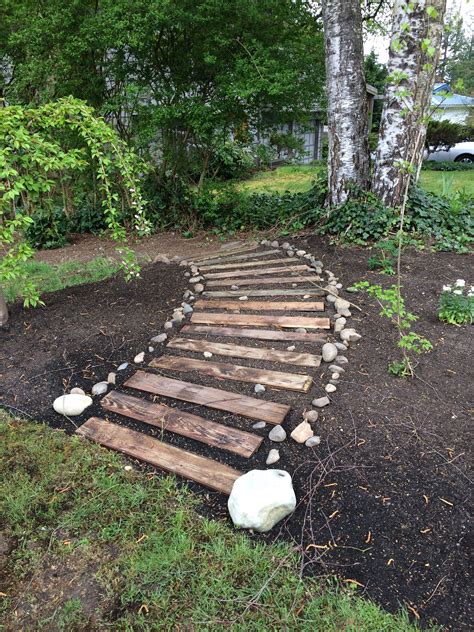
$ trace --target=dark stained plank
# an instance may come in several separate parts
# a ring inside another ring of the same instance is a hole
[[[250,397],[224,390],[160,376],[142,371],[138,371],[125,382],[124,386],[167,397],[237,414],[254,419],[277,425],[282,423],[290,410],[290,406]]]
[[[248,458],[257,450],[263,439],[257,435],[217,423],[181,410],[131,396],[118,391],[112,391],[101,400],[102,408],[145,423],[204,443],[208,445],[223,449]]]
[[[298,259],[289,259],[281,257],[273,259],[261,261],[239,262],[223,264],[205,265],[198,265],[201,272],[212,270],[220,270],[242,268],[249,268],[262,266],[266,266],[272,264],[278,264],[282,265],[284,264],[290,269],[294,266],[298,265],[302,262]]]
[[[284,351],[258,347],[250,347],[224,343],[216,343],[201,339],[174,338],[166,345],[170,348],[176,348],[189,351],[200,352],[208,351],[217,355],[261,360],[301,366],[314,367],[319,367],[321,362],[321,357],[310,353],[303,353]]]
[[[195,481],[207,487],[225,494],[230,494],[234,482],[242,473],[228,466],[173,446],[169,445],[142,433],[118,425],[96,417],[91,417],[75,432],[105,447],[115,450],[164,470],[178,475],[186,479]]]
[[[314,278],[314,274],[308,274],[308,276],[295,276],[279,277],[260,279],[261,278],[241,279],[223,279],[207,281],[206,284],[207,287],[221,287],[235,284],[239,286],[260,285],[267,285],[288,284],[297,283],[295,284],[306,283],[310,283]]]
[[[276,316],[268,314],[231,314],[207,312],[194,312],[191,316],[191,323],[198,324],[209,324],[228,325],[233,326],[237,325],[242,326],[270,326],[286,328],[330,329],[330,319],[326,317],[282,316]]]
[[[212,273],[205,272],[203,274],[206,279],[235,278],[246,276],[258,276],[282,273],[287,273],[307,271],[312,269],[306,265],[297,265],[292,267],[276,267],[265,269],[257,269],[229,271]],[[238,283],[237,279],[236,283]]]
[[[327,340],[327,336],[323,334],[295,332],[287,330],[283,331],[259,329],[252,329],[233,327],[224,327],[204,325],[185,325],[180,329],[180,334],[200,334],[225,337],[231,337],[262,340],[269,340],[285,342],[319,343],[324,344]]]
[[[312,287],[310,288],[297,288],[285,289],[287,288],[269,289],[230,290],[222,291],[204,291],[202,296],[206,297],[223,298],[239,297],[245,295],[251,297],[297,296],[302,296],[306,295],[311,296],[325,296],[325,291],[318,288]]]
[[[196,256],[191,256],[188,260],[193,263],[210,259],[218,258],[222,257],[226,257],[239,254],[244,253],[258,249],[258,244],[254,243],[249,244],[240,248],[228,249],[227,250],[220,248],[219,250],[206,253],[200,254]]]
[[[279,253],[279,250],[275,249],[275,250],[262,251],[260,252],[237,255],[223,254],[218,257],[210,258],[207,260],[200,261],[204,265],[212,265],[222,263],[226,263],[241,260],[245,260],[262,257],[270,255]]]
[[[303,312],[324,311],[324,302],[320,301],[250,301],[228,300],[198,299],[194,305],[195,309],[220,309],[250,311],[286,311],[290,312],[294,311]]]
[[[225,363],[178,356],[162,356],[152,360],[148,366],[155,368],[187,372],[194,371],[220,379],[263,384],[273,388],[302,392],[307,392],[312,384],[312,377],[306,375],[261,369]]]

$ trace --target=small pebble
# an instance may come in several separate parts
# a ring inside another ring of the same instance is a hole
[[[181,267],[185,267],[188,266],[188,262],[185,260],[181,260],[179,264]]]
[[[126,465],[128,466],[124,466],[124,470],[128,472],[133,470],[133,467],[130,465]]]
[[[187,272],[187,270],[184,274],[185,277],[189,278],[191,276],[190,272]]]
[[[266,464],[269,465],[276,463],[280,458],[279,451],[276,449],[271,449],[268,455],[266,460]]]
[[[248,300],[248,296],[240,296],[238,300],[242,301],[246,301]]]
[[[252,428],[258,430],[258,429],[262,429],[266,427],[266,423],[262,421],[261,421],[254,423],[252,426]]]
[[[288,347],[287,346],[287,351],[294,351],[296,347],[294,346],[296,345],[292,345]]]
[[[139,352],[134,358],[134,363],[136,364],[144,362],[145,352]]]
[[[329,303],[334,303],[336,301],[336,297],[334,295],[330,294],[329,293],[326,297],[326,301]]]
[[[283,442],[286,438],[286,432],[282,427],[281,425],[277,425],[273,427],[268,436],[271,441],[278,442]]]
[[[199,275],[192,278],[190,278],[189,283],[194,284],[199,282],[203,280],[203,277]]]
[[[294,252],[293,250],[287,250],[287,256],[292,257],[293,257],[295,253]]]
[[[238,290],[239,288],[239,286],[237,285],[232,285],[231,288],[231,290]]]
[[[284,242],[281,246],[282,249],[284,250],[288,250],[291,246],[289,242]]]
[[[115,385],[116,381],[116,373],[114,372],[109,372],[107,379],[107,382],[110,384]]]
[[[197,283],[194,287],[194,291],[197,293],[202,293],[204,291],[204,287],[201,283]]]
[[[351,317],[352,314],[350,310],[346,308],[341,308],[343,307],[339,308],[339,312],[341,315],[342,316],[347,318]]]
[[[104,381],[94,384],[91,391],[93,395],[101,395],[107,392],[109,384],[105,381]]]
[[[338,350],[346,351],[348,347],[345,344],[338,341],[334,343]]]
[[[337,357],[338,351],[337,347],[332,343],[325,343],[322,347],[322,355],[323,361],[327,362],[331,362]]]
[[[70,393],[73,394],[85,395],[85,391],[81,388],[77,387],[75,387],[71,389]]]
[[[165,342],[168,337],[166,333],[162,333],[158,335],[153,337],[151,340],[151,342],[159,344]]]
[[[170,321],[166,321],[164,324],[164,329],[167,330],[171,330],[173,327],[173,323]]]
[[[328,397],[324,396],[325,397],[317,398],[312,400],[312,405],[318,408],[321,408],[326,406],[330,404],[330,401]]]
[[[311,298],[311,295],[307,294],[303,296],[304,301],[305,300]]]
[[[279,242],[275,240],[276,241],[272,241],[270,244],[272,248],[278,248],[279,246]]]
[[[337,372],[335,372],[331,374],[331,379],[334,380],[339,380],[340,376],[341,375]]]
[[[254,388],[254,392],[257,394],[260,394],[265,392],[266,390],[265,386],[264,386],[260,384],[256,384]]]
[[[307,421],[311,423],[313,423],[317,421],[319,414],[318,412],[314,410],[309,410],[311,411],[305,411],[303,414],[303,418]]]
[[[337,389],[337,387],[333,384],[327,384],[325,387],[325,391],[328,393],[332,393],[336,391]]]
[[[202,353],[205,358],[212,358],[213,354],[211,352],[207,351],[206,351]]]
[[[336,364],[343,365],[348,364],[349,361],[348,360],[346,357],[341,355],[341,356],[338,355],[335,360]]]
[[[301,257],[303,257],[306,253],[306,251],[304,250],[297,250],[296,252],[296,256]]]
[[[292,431],[290,437],[298,443],[303,443],[314,434],[312,429],[309,423],[305,419]]]
[[[154,347],[150,346],[148,348],[148,352],[150,353],[154,352]]]
[[[333,372],[334,373],[344,373],[345,371],[343,368],[335,364],[333,364],[329,366],[329,370]]]
[[[305,442],[305,446],[310,447],[314,447],[320,444],[321,442],[321,437],[315,435],[311,437]]]
[[[129,363],[128,362],[124,362],[118,366],[117,371],[122,371],[126,369],[129,365]]]
[[[307,333],[307,330],[306,329],[302,327],[299,327],[295,329],[295,332],[300,333]]]

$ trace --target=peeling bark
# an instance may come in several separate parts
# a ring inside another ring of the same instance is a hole
[[[351,184],[365,189],[369,182],[368,108],[363,62],[362,18],[360,0],[323,0],[323,9],[328,109],[329,154],[328,161],[328,205],[339,206],[346,200]]]
[[[401,81],[387,83],[380,128],[372,186],[372,190],[379,196],[386,206],[393,207],[401,205],[411,175],[401,164],[410,164],[417,181],[423,157],[423,149],[426,136],[426,120],[430,107],[436,67],[438,63],[444,16],[446,8],[446,0],[395,0],[393,8],[392,33],[388,66],[389,77],[404,76]],[[430,56],[423,46],[425,40],[435,51],[434,56]],[[438,12],[436,17],[429,17],[430,6]],[[425,67],[431,63],[431,68]]]
[[[3,292],[1,285],[0,288],[0,327],[4,327],[8,322],[9,316],[8,309],[5,298]]]

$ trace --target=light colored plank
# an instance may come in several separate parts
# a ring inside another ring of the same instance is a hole
[[[309,275],[307,276],[296,276],[268,278],[263,279],[259,278],[253,279],[221,279],[206,282],[206,287],[222,287],[235,284],[239,286],[262,285],[298,284],[302,283],[306,283],[310,284],[314,277],[314,275]]]
[[[217,423],[181,410],[139,398],[134,397],[118,391],[111,391],[101,401],[101,406],[107,410],[145,423],[201,442],[211,446],[223,449],[247,458],[251,456],[259,447],[263,439],[257,435]]]
[[[324,311],[324,302],[320,301],[245,301],[202,299],[198,299],[194,305],[195,309],[220,309],[250,311],[285,311],[290,312],[294,311],[301,312],[320,312]]]
[[[224,343],[216,343],[201,339],[197,340],[180,338],[174,338],[168,343],[167,347],[197,352],[201,352],[208,351],[214,354],[219,355],[232,357],[254,359],[263,361],[278,362],[285,364],[310,367],[319,367],[321,362],[321,357],[310,353],[303,353],[284,351],[258,347],[250,347]]]
[[[164,470],[178,475],[186,479],[192,480],[212,489],[229,495],[235,480],[243,473],[228,466],[184,450],[180,448],[166,444],[152,437],[93,416],[77,429],[77,433],[105,447],[115,450]]]
[[[227,249],[220,248],[219,250],[206,253],[200,254],[194,257],[189,257],[188,260],[193,263],[209,259],[231,256],[232,255],[240,254],[255,250],[258,248],[258,244],[255,242],[239,248]]]
[[[261,261],[240,262],[225,264],[221,264],[198,266],[201,272],[213,270],[220,270],[242,268],[249,268],[277,264],[286,265],[289,269],[301,263],[301,259],[292,259],[280,257],[273,259]]]
[[[256,289],[240,290],[212,291],[204,291],[202,295],[203,297],[224,298],[239,297],[245,294],[247,297],[263,297],[286,296],[302,296],[306,295],[311,296],[324,296],[325,294],[324,290],[313,288],[298,288],[284,289],[286,288],[254,290]]]
[[[275,250],[261,251],[253,253],[253,252],[246,254],[239,255],[235,255],[231,256],[226,254],[218,257],[210,258],[207,260],[201,261],[202,264],[207,266],[215,264],[232,262],[234,261],[245,260],[263,257],[281,252],[277,249]]]
[[[268,314],[232,314],[205,312],[194,312],[191,316],[191,323],[198,324],[209,324],[228,325],[233,326],[237,325],[242,326],[270,326],[286,328],[326,329],[330,329],[330,319],[325,317],[281,316],[276,316]]]
[[[312,384],[312,377],[307,375],[274,371],[225,363],[178,356],[162,356],[152,360],[148,366],[155,368],[187,372],[194,371],[217,378],[242,382],[259,383],[274,388],[303,392],[307,392]]]
[[[268,340],[284,342],[319,343],[324,344],[327,340],[327,336],[323,334],[293,332],[288,330],[282,331],[258,329],[243,329],[236,327],[223,327],[203,325],[184,325],[179,332],[182,334],[200,334],[224,337],[232,337],[249,339]]]
[[[204,273],[205,280],[206,279],[235,278],[244,276],[258,276],[281,273],[301,272],[311,270],[308,265],[299,265],[291,268],[283,267],[270,268],[266,269],[246,270],[229,271],[225,272],[209,273]]]
[[[138,371],[125,382],[124,386],[147,392],[188,402],[231,413],[277,425],[282,423],[290,410],[290,406],[246,396],[229,391],[164,377],[142,371]]]

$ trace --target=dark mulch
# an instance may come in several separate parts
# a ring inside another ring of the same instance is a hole
[[[420,358],[415,380],[403,380],[387,374],[387,363],[397,356],[395,329],[379,315],[376,303],[362,295],[345,295],[362,307],[362,312],[353,311],[352,322],[364,339],[346,352],[350,363],[330,407],[323,410],[314,430],[323,437],[321,446],[313,451],[288,441],[280,445],[281,467],[292,473],[299,504],[294,516],[263,537],[268,542],[280,537],[293,540],[305,551],[301,570],[319,575],[337,574],[341,579],[359,583],[366,594],[391,611],[403,605],[424,622],[434,621],[454,630],[468,629],[472,617],[469,611],[469,457],[470,441],[468,419],[472,379],[472,328],[446,326],[435,319],[440,286],[461,277],[472,282],[472,260],[463,255],[406,252],[404,259],[404,290],[408,308],[421,317],[414,328],[433,342],[435,351]],[[158,264],[145,269],[142,280],[128,285],[118,278],[49,295],[47,308],[25,312],[15,305],[10,332],[0,334],[1,403],[71,432],[75,428],[51,411],[52,398],[75,385],[89,389],[95,381],[106,379],[108,371],[148,347],[148,341],[180,302],[185,283],[183,268]],[[347,285],[363,279],[390,285],[391,278],[367,271],[367,251],[356,248],[336,248],[318,238],[300,238],[301,246],[315,254]],[[267,439],[251,462],[166,432],[165,440],[244,470],[264,467],[270,443]],[[293,409],[285,425],[292,430],[313,397],[322,395],[326,377],[323,367],[315,372],[315,384],[308,395],[267,390],[263,398],[290,403]],[[214,516],[227,517],[225,498],[192,484],[203,500],[203,510]],[[252,421],[182,403],[180,408],[249,430]],[[279,370],[306,372],[300,367],[286,367],[239,360],[235,362]],[[225,388],[250,395],[254,392],[251,384],[226,382]],[[218,381],[185,373],[181,379],[219,387]],[[107,417],[153,435],[144,424],[128,423],[112,414]],[[103,414],[95,403],[76,423],[81,424],[90,414]],[[118,379],[118,384],[135,370],[131,367]],[[241,345],[258,345],[250,340],[234,340]],[[297,350],[318,351],[296,343]],[[283,350],[288,344],[270,345]],[[266,438],[268,427],[260,433]]]

